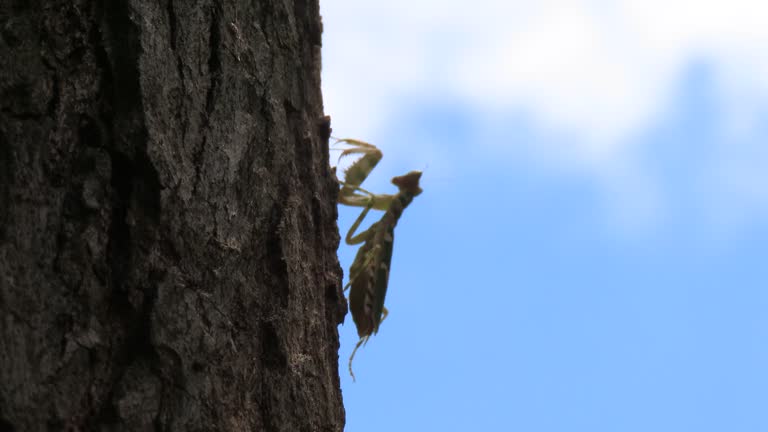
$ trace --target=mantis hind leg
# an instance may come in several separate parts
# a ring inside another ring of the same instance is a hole
[[[355,376],[353,372],[352,365],[353,360],[357,350],[368,340],[369,336],[364,336],[366,337],[361,338],[356,345],[350,357],[348,364],[348,369],[354,383],[356,381]]]
[[[348,364],[348,369],[354,383],[356,380],[352,367],[352,363],[357,350],[361,347],[365,345],[370,337],[370,335],[363,337],[359,340],[350,356]],[[383,316],[379,322],[379,326],[385,320],[389,312],[385,306],[382,311]]]
[[[380,326],[384,321],[387,317],[389,313],[387,308],[383,306],[382,307],[382,314],[381,318],[378,323],[374,328],[373,334],[377,334]]]

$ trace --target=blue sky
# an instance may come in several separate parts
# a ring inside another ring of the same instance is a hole
[[[354,360],[357,383],[352,383],[345,365],[357,339],[351,316],[341,328],[340,365],[348,431],[519,430],[528,432],[705,431],[768,431],[768,189],[768,10],[760,2],[733,0],[728,2],[543,0],[539,2],[425,0],[417,3],[328,0],[321,5],[324,24],[323,87],[326,107],[336,136],[364,139],[382,148],[384,158],[364,186],[378,193],[394,193],[390,177],[423,168],[423,192],[406,211],[397,229],[387,302],[390,317]],[[360,210],[342,208],[339,224],[343,236]],[[346,272],[356,249],[342,244],[339,253]]]

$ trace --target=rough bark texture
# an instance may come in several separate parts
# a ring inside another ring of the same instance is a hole
[[[345,314],[336,250],[338,243],[333,176],[328,165],[328,122],[323,120],[319,78],[321,29],[317,0],[121,0],[7,1],[0,3],[0,405],[0,431],[83,430],[203,430],[342,431],[344,420],[338,373],[338,324]]]

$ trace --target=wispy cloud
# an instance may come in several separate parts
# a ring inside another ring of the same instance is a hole
[[[689,61],[705,58],[721,70],[721,86],[731,91],[768,93],[768,56],[760,55],[768,43],[768,3],[748,0],[687,2],[658,0],[599,2],[584,0],[555,0],[534,2],[498,1],[419,1],[361,2],[332,0],[322,5],[326,22],[325,79],[326,98],[330,111],[343,113],[339,119],[354,118],[363,128],[380,126],[408,95],[433,93],[454,95],[487,111],[513,107],[528,110],[547,126],[566,129],[585,135],[590,146],[585,151],[601,152],[652,122],[663,110],[671,89]]]
[[[330,0],[322,3],[325,26],[323,79],[327,112],[334,116],[334,128],[356,136],[371,136],[390,126],[410,101],[437,98],[455,100],[486,118],[504,119],[505,113],[523,113],[539,128],[573,137],[555,142],[559,148],[539,149],[557,159],[563,156],[595,172],[615,189],[622,184],[645,195],[646,210],[631,208],[628,214],[657,214],[664,206],[663,179],[655,178],[626,157],[640,154],[636,137],[662,122],[673,106],[681,80],[692,63],[704,62],[712,68],[712,84],[722,108],[718,119],[725,131],[718,155],[722,161],[713,166],[709,190],[719,189],[753,203],[768,202],[765,169],[752,169],[757,156],[764,167],[768,156],[743,137],[753,134],[766,110],[768,98],[768,2],[741,0],[718,1],[632,0],[601,1],[589,0],[543,0],[539,1],[485,0],[472,1],[440,0],[371,2]]]

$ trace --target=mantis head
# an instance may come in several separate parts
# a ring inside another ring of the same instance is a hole
[[[421,171],[412,171],[404,175],[392,178],[392,183],[399,188],[400,191],[409,193],[414,196],[419,195],[423,190],[419,187],[419,183],[422,173]]]

